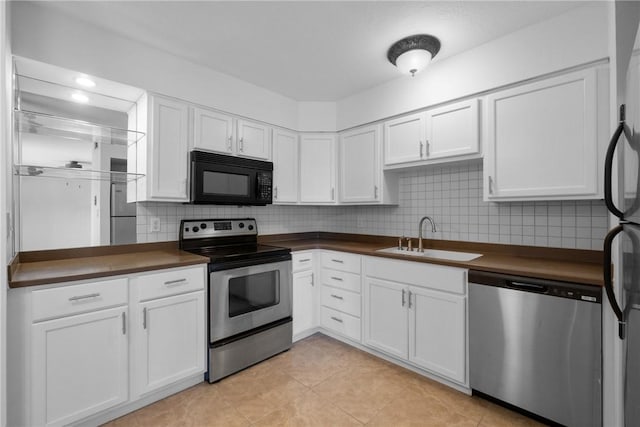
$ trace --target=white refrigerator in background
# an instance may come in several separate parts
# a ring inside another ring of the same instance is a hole
[[[111,245],[136,243],[136,203],[127,203],[126,190],[126,183],[111,183],[110,223]]]

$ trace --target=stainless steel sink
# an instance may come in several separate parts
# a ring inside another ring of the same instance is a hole
[[[482,254],[453,251],[430,249],[426,249],[422,252],[419,252],[415,249],[410,251],[405,249],[401,250],[396,247],[378,249],[377,252],[381,252],[395,254],[411,256],[430,258],[455,261],[470,261],[481,256]]]

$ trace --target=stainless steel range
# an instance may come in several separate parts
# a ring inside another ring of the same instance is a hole
[[[207,381],[213,382],[290,348],[292,340],[292,288],[291,255],[288,248],[257,244],[257,225],[255,219],[238,219],[181,220],[179,241],[181,249],[209,257],[208,306],[208,317],[209,355]]]

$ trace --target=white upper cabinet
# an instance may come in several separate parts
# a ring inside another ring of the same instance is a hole
[[[479,157],[481,150],[479,124],[479,100],[474,98],[421,112],[400,117],[384,123],[384,148],[385,155],[384,164],[387,169],[391,169]]]
[[[405,116],[388,121],[384,123],[385,158],[384,165],[393,165],[406,163],[420,161],[424,158],[425,152],[426,128],[425,124],[426,118],[424,113],[418,113]]]
[[[300,153],[300,203],[319,204],[334,204],[337,199],[335,182],[336,180],[336,138],[334,134],[306,134],[301,136],[299,149]]]
[[[425,151],[425,155],[428,160],[442,158],[474,154],[480,153],[478,99],[473,99],[426,111],[426,121],[427,135]]]
[[[146,132],[146,136],[128,148],[128,167],[136,169],[128,171],[146,174],[146,176],[136,181],[136,191],[130,191],[129,202],[133,198],[137,201],[162,201],[183,202],[188,200],[187,176],[188,172],[189,112],[188,106],[180,101],[152,94],[146,94],[138,101],[136,117],[138,130]]]
[[[299,178],[298,171],[298,135],[294,132],[278,129],[274,129],[273,134],[273,161],[274,165],[273,180],[273,204],[285,203],[285,204],[298,202],[298,182]]]
[[[270,127],[256,122],[238,119],[237,122],[237,155],[239,156],[265,160],[271,159],[271,134]]]
[[[193,107],[194,130],[193,135],[193,149],[207,150],[224,154],[232,154],[234,145],[234,121],[232,117],[218,112],[197,107]]]
[[[397,203],[398,184],[396,175],[383,173],[382,154],[382,125],[373,125],[342,133],[340,137],[339,154],[340,172],[339,176],[340,188],[340,203],[347,204],[353,203],[374,204],[390,204]]]
[[[601,198],[598,138],[598,73],[596,69],[585,69],[495,93],[487,96],[487,140],[484,164],[484,200],[548,200]],[[603,103],[609,102],[603,97]]]

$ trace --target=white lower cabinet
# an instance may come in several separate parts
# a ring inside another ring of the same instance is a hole
[[[302,251],[292,253],[293,277],[293,291],[292,314],[293,318],[292,333],[295,341],[308,335],[308,332],[315,330],[317,323],[317,302],[314,277],[314,267],[313,263],[314,255],[312,251]]]
[[[467,385],[466,352],[467,347],[466,308],[466,270],[415,262],[366,257],[364,264],[365,273],[364,286],[364,344],[462,385]]]
[[[62,426],[115,406],[128,400],[128,333],[126,329],[127,306],[114,308],[76,315],[37,323],[32,326],[31,345],[32,350],[31,357],[31,425]]]
[[[74,423],[99,424],[137,408],[136,403],[145,392],[149,403],[201,381],[205,370],[206,338],[205,299],[206,265],[169,269],[139,275],[11,289],[8,294],[8,321],[10,325],[7,340],[7,425],[60,426]]]

